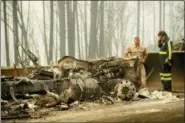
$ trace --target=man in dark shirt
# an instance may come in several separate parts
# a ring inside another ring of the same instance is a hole
[[[172,74],[171,70],[172,66],[172,43],[169,38],[165,31],[160,31],[158,34],[159,39],[158,42],[158,46],[160,49],[159,55],[160,61],[161,70],[160,77],[163,87],[163,90],[166,91],[172,91]]]

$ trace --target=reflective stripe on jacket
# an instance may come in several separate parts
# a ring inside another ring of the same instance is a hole
[[[160,60],[161,65],[163,66],[165,64],[165,60],[167,59],[171,60],[172,58],[172,42],[171,41],[167,41],[162,43],[159,45],[160,50],[159,54]]]

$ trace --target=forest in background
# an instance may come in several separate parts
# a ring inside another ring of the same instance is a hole
[[[154,51],[158,51],[157,42],[157,33],[161,30],[165,30],[168,34],[173,44],[179,43],[184,37],[184,1],[19,1],[13,0],[15,1],[1,1],[1,66],[13,66],[13,64],[20,66],[18,62],[18,50],[20,51],[20,55],[23,59],[26,57],[22,50],[17,48],[17,44],[21,43],[26,49],[30,49],[39,59],[39,64],[43,65],[47,65],[52,61],[56,64],[59,59],[64,56],[67,55],[82,59],[86,59],[100,57],[117,56],[122,57],[125,48],[129,45],[133,43],[133,38],[138,35],[140,38],[143,46],[147,48],[149,52]]]

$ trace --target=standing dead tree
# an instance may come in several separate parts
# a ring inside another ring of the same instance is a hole
[[[22,40],[23,45],[25,45],[25,48],[28,49],[29,48],[28,41],[28,37],[29,23],[29,17],[31,16],[28,16],[27,17],[27,26],[25,23],[23,17],[23,9],[22,12],[20,8],[21,8],[18,4],[18,9],[17,7],[20,18],[20,22],[18,18],[18,23],[21,30],[22,36],[24,40],[23,42]],[[28,15],[30,14],[30,2],[29,0],[28,9]],[[22,58],[27,57],[24,55],[22,55]]]
[[[105,51],[104,50],[105,46],[104,48],[104,1],[101,1],[100,8],[100,13],[101,17],[100,24],[100,32],[99,45],[99,56],[104,56]]]
[[[17,8],[17,1],[13,1],[12,6],[13,10],[12,8],[13,18],[13,25],[14,37],[13,35],[14,39],[14,59],[15,65],[18,65],[18,56],[17,58],[18,54],[18,49],[16,45],[18,44],[19,40],[18,33],[19,35],[18,28],[18,23]]]
[[[72,7],[74,7],[72,3],[72,1],[67,1],[67,25],[68,29],[67,27],[68,32],[67,30],[68,34],[67,32],[68,36],[68,55],[73,56],[75,56],[75,21],[73,12],[75,11],[72,11]]]
[[[89,47],[89,56],[92,57],[98,55],[96,54],[97,48],[96,50],[97,46],[96,48],[97,44],[97,27],[96,29],[97,21],[97,13],[98,5],[98,1],[91,1],[91,19],[90,32]]]
[[[161,26],[162,20],[162,16],[161,18],[162,14],[162,7],[161,2],[162,4],[161,0],[159,2],[159,30],[163,29],[162,28],[162,24]]]
[[[47,64],[49,63],[48,50],[47,40],[46,33],[46,24],[45,19],[46,21],[45,17],[46,19],[45,14],[45,1],[43,0],[43,20],[44,34],[44,42],[45,52]]]
[[[51,11],[50,16],[50,38],[49,43],[50,41],[49,46],[49,60],[52,61],[53,59],[53,32],[54,18],[53,5],[53,1],[51,1],[50,4],[50,13]]]
[[[81,49],[82,47],[80,45],[80,35],[79,22],[78,16],[79,12],[78,13],[78,9],[77,5],[78,7],[77,1],[74,1],[74,9],[76,24],[76,35],[78,46],[78,55],[81,60],[82,54],[81,53]]]
[[[3,0],[4,6],[4,22],[5,36],[5,40],[6,54],[6,58],[7,66],[10,66],[10,62],[9,53],[9,43],[8,36],[7,23],[7,17],[6,13],[7,15],[6,8],[6,2],[7,1]]]
[[[163,30],[165,30],[165,15],[166,17],[165,12],[165,1],[163,1]]]
[[[141,35],[140,34],[140,1],[138,1],[137,8],[137,36]]]
[[[114,1],[108,1],[107,5],[108,9],[107,17],[108,21],[107,26],[107,37],[106,35],[107,39],[106,37],[107,44],[106,42],[107,47],[108,47],[106,52],[108,53],[105,55],[109,56],[110,55],[111,57],[112,53],[112,46],[113,32],[113,28],[114,24],[113,26],[114,22],[113,24],[114,18],[114,14],[112,10],[112,6],[114,6]]]
[[[57,1],[58,3],[59,17],[59,25],[60,29],[59,27],[60,39],[60,45],[59,43],[60,47],[60,57],[61,57],[65,56],[66,52],[66,35],[65,37],[66,33],[66,22],[65,18],[66,18],[65,14],[66,12],[65,1]]]
[[[87,59],[88,49],[88,37],[87,24],[87,5],[85,2],[84,8],[85,12],[84,13],[84,32],[85,46],[85,55]]]

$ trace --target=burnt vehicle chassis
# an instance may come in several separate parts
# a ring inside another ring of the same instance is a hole
[[[32,71],[27,77],[1,77],[2,96],[1,94],[2,102],[1,100],[3,110],[6,111],[12,107],[4,100],[8,100],[12,98],[14,102],[18,104],[23,104],[18,109],[22,109],[29,108],[29,104],[23,101],[18,100],[19,97],[23,98],[28,98],[28,94],[37,94],[35,93],[44,94],[48,94],[46,95],[52,98],[49,102],[48,100],[51,98],[42,99],[37,101],[34,105],[42,107],[50,107],[62,104],[63,103],[67,104],[68,108],[70,104],[76,101],[94,100],[102,97],[106,98],[112,102],[115,102],[109,97],[118,98],[124,100],[131,100],[134,96],[140,85],[138,81],[139,80],[138,67],[140,63],[138,58],[127,59],[111,57],[110,58],[90,61],[79,60],[73,57],[65,56],[58,61],[58,67],[59,73],[55,72],[52,67],[50,70],[41,67],[37,62],[38,58],[31,54],[30,56],[30,51],[26,52],[30,59],[34,64],[36,66],[36,70]],[[3,118],[7,118],[8,113]],[[13,111],[18,110],[15,107]],[[25,68],[24,64],[22,68]],[[20,63],[23,64],[23,62]]]
[[[53,90],[59,93],[63,92],[64,90],[69,88],[70,81],[82,81],[80,82],[76,82],[78,86],[81,92],[82,91],[84,90],[82,89],[89,85],[91,81],[97,81],[91,84],[92,88],[94,84],[95,86],[100,87],[103,91],[107,93],[109,92],[111,93],[117,84],[123,84],[124,82],[124,85],[129,87],[133,85],[132,90],[136,92],[135,87],[139,87],[138,86],[136,82],[137,80],[137,76],[132,77],[134,76],[133,72],[137,70],[133,67],[130,67],[125,65],[126,67],[121,68],[121,67],[117,65],[121,61],[117,61],[116,65],[109,65],[114,63],[116,61],[114,60],[104,62],[100,65],[97,65],[97,63],[93,61],[95,66],[91,67],[91,70],[87,70],[87,71],[81,66],[70,68],[66,68],[62,71],[60,72],[66,73],[62,76],[57,76],[54,77],[55,74],[53,72],[42,69],[37,69],[39,70],[34,71],[27,77],[2,77],[1,79],[2,91],[2,98],[5,99],[11,96],[14,100],[18,100],[15,97],[23,95],[30,93],[34,93],[45,92],[44,87],[43,85],[47,85],[49,88],[49,90]],[[72,63],[66,62],[64,66],[67,64],[71,64]],[[110,81],[115,81],[114,84],[109,84],[113,82]],[[132,74],[128,73],[132,71]],[[99,66],[100,66],[102,65],[102,69]],[[126,84],[128,81],[129,85]],[[81,62],[80,60],[76,62]],[[69,74],[73,74],[71,75],[69,77]],[[93,71],[94,72],[89,72],[89,71]],[[72,82],[73,85],[75,82]],[[131,82],[135,82],[136,83],[131,83]],[[97,66],[99,67],[97,70]],[[101,61],[96,61],[99,62]],[[68,76],[65,75],[67,74]],[[122,80],[124,79],[125,81]]]

